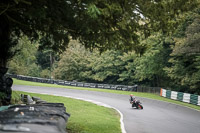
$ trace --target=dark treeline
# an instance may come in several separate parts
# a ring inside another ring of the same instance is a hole
[[[106,83],[111,84],[119,84],[132,85],[136,84],[144,86],[159,87],[163,87],[178,91],[200,94],[200,9],[195,12],[189,13],[184,16],[184,21],[181,22],[173,34],[165,34],[162,32],[156,32],[147,38],[141,36],[139,46],[140,50],[129,51],[124,51],[112,49],[100,53],[97,48],[92,50],[87,49],[80,43],[78,41],[72,40],[65,52],[61,55],[56,55],[53,51],[46,49],[42,52],[38,50],[38,42],[36,42],[34,46],[26,37],[21,38],[18,45],[24,48],[9,62],[9,73],[18,74],[48,78],[52,78],[66,80],[74,80],[84,82]]]

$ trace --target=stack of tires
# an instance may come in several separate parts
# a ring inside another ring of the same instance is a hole
[[[66,133],[66,124],[68,119],[70,115],[66,113],[66,109],[62,103],[48,103],[41,100],[39,101],[43,101],[36,104],[22,105],[17,105],[11,106],[4,110],[0,111],[0,132],[3,133],[20,133],[18,132],[29,133]]]

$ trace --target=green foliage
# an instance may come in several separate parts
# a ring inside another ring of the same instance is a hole
[[[93,60],[90,64],[91,68],[92,66],[91,77],[92,79],[98,82],[115,83],[116,83],[117,79],[119,78],[119,74],[122,69],[123,71],[123,65],[122,67],[121,62],[120,55],[122,55],[122,53],[118,51],[114,51],[110,50],[112,51],[106,51],[100,55],[98,55],[98,53],[94,56],[92,56],[92,60]]]
[[[0,65],[5,66],[7,62],[15,53],[11,48],[17,44],[17,41],[21,34],[28,36],[32,40],[40,40],[39,49],[50,49],[61,53],[66,47],[69,42],[70,35],[74,39],[78,39],[88,48],[97,48],[102,51],[108,49],[112,49],[112,48],[124,50],[136,49],[140,48],[139,43],[139,38],[140,34],[146,37],[150,35],[152,32],[161,30],[165,33],[169,33],[175,29],[176,25],[179,21],[179,14],[195,9],[199,4],[199,0],[183,0],[179,1],[173,0],[168,1],[164,0],[154,1],[150,0],[140,1],[131,0],[127,1],[121,0],[116,1],[110,0],[94,0],[90,1],[80,0],[57,0],[59,1],[51,0],[28,0],[30,1],[22,0],[2,0],[0,4],[0,39],[1,43],[0,54]]]
[[[54,75],[51,74],[51,72],[54,68],[54,64],[56,61],[58,56],[51,50],[38,51],[38,42],[32,42],[25,36],[23,36],[23,37],[19,39],[18,44],[16,47],[21,50],[13,57],[13,59],[8,62],[8,66],[9,68],[8,72],[14,74],[22,75],[26,75],[35,77],[39,77],[50,78]]]
[[[184,91],[194,93],[199,93],[199,72],[200,67],[199,60],[200,62],[199,47],[199,26],[200,20],[197,13],[189,16],[190,17],[185,16],[185,20],[178,28],[174,36],[167,36],[160,32],[156,33],[145,39],[142,35],[140,39],[141,41],[138,48],[143,48],[143,54],[137,54],[137,52],[131,51],[125,53],[114,49],[99,53],[98,48],[93,50],[92,52],[87,49],[85,49],[83,45],[74,40],[70,42],[69,46],[60,58],[60,61],[54,64],[51,72],[48,66],[41,69],[36,64],[32,64],[31,70],[25,67],[27,65],[22,65],[18,68],[19,65],[13,63],[13,66],[16,66],[16,69],[24,73],[28,73],[31,75],[37,74],[42,77],[49,78],[52,72],[57,79],[70,80],[75,80],[83,82],[109,83],[118,84],[134,85],[135,84],[151,86],[168,87],[172,88],[177,91]],[[51,51],[47,50],[40,55],[36,57],[42,61],[38,64],[44,65],[46,62],[50,64],[48,61],[50,56]],[[22,55],[17,57],[15,60],[19,60],[23,64],[27,64],[25,60],[29,55],[22,51]],[[28,49],[32,49],[30,45]],[[35,54],[34,57],[34,63],[35,59]]]
[[[40,51],[42,50],[38,50],[36,54],[36,56],[37,64],[41,66],[42,69],[47,69],[51,70],[49,69],[54,69],[54,65],[59,59],[59,54],[58,54],[50,49],[43,49],[45,50]]]
[[[45,69],[41,71],[40,76],[40,77],[45,78],[46,78],[50,79],[51,77],[51,71],[47,69]]]
[[[199,59],[199,45],[200,39],[199,30],[199,0],[158,0],[153,0],[137,1],[133,0],[127,1],[117,0],[119,1],[101,0],[85,1],[81,0],[77,1],[71,0],[67,1],[61,0],[57,1],[51,0],[45,0],[41,1],[37,0],[23,1],[9,1],[3,0],[0,5],[0,39],[2,46],[0,49],[0,65],[5,66],[7,59],[13,56],[14,51],[13,46],[17,45],[17,40],[19,40],[17,51],[20,47],[25,47],[9,64],[10,68],[10,72],[20,74],[36,76],[48,77],[48,73],[53,72],[56,78],[70,80],[123,84],[144,84],[150,86],[163,86],[172,87],[176,84],[179,88],[184,87],[186,91],[199,92]],[[38,48],[31,46],[28,39],[19,39],[21,35],[25,35],[32,40],[38,40],[38,44],[39,50],[43,49],[42,53],[36,52]],[[80,41],[83,46],[76,44],[76,42],[71,43],[66,51],[66,46],[68,45],[70,38]],[[57,63],[57,55],[52,51],[60,52],[65,51],[61,57],[61,60]],[[89,50],[93,49],[93,53]],[[89,49],[86,50],[84,46]]]
[[[76,41],[72,41],[69,45],[69,48],[65,51],[61,57],[61,60],[59,61],[57,65],[58,65],[54,72],[56,78],[60,79],[71,80],[84,80],[84,76],[83,78],[80,73],[85,71],[87,70],[88,58],[89,57],[91,53],[89,51],[85,50],[85,48]]]
[[[38,74],[39,68],[36,64],[36,55],[35,57],[37,50],[37,43],[33,43],[25,36],[19,39],[17,47],[21,49],[20,50],[15,56],[12,60],[10,60],[8,64],[9,68],[9,73],[25,75],[35,76],[39,76]]]
[[[135,72],[136,67],[134,63],[135,60],[137,56],[135,53],[136,52],[127,52],[129,53],[124,53],[121,57],[120,55],[121,60],[120,63],[122,67],[123,65],[123,69],[124,70],[120,71],[119,76],[118,82],[119,81],[123,84],[125,84],[132,85],[136,83],[135,76],[134,72]]]
[[[50,56],[51,52],[50,51],[45,49],[46,50],[40,51],[39,50],[36,54],[36,58],[37,62],[41,67],[42,69],[46,69],[50,67]]]
[[[22,103],[20,93],[16,91],[12,91],[12,93],[11,104],[14,104],[12,105],[17,104],[22,104],[23,102]]]
[[[194,93],[194,92],[199,93],[200,93],[200,89],[199,91],[200,85],[200,75],[199,77],[200,71],[199,63],[200,47],[199,43],[200,41],[200,16],[196,16],[193,20],[193,22],[187,27],[185,32],[186,36],[185,38],[178,38],[176,43],[174,47],[173,46],[173,51],[171,54],[171,59],[168,61],[172,64],[171,67],[166,68],[167,72],[168,72],[170,77],[178,84],[186,87],[191,89],[187,91]]]
[[[143,56],[139,57],[137,57],[134,63],[135,67],[136,65],[135,72],[135,79],[141,82],[144,81],[146,81],[147,85],[154,86],[166,86],[169,82],[166,81],[167,77],[167,73],[163,70],[164,67],[168,65],[168,63],[167,62],[169,57],[168,57],[171,51],[169,47],[169,45],[173,43],[173,41],[169,38],[162,35],[158,33],[159,34],[156,34],[143,41],[142,43],[146,44],[148,47],[147,51],[145,52]]]
[[[122,55],[122,53],[118,51],[107,51],[100,54],[100,53],[94,50],[93,53],[87,50],[80,44],[75,41],[73,41],[70,46],[62,56],[60,61],[58,62],[58,66],[55,70],[54,73],[57,79],[58,78],[68,80],[88,81],[99,82],[103,82],[112,83],[116,82],[119,77],[119,73],[123,68],[123,66],[121,66],[121,62],[120,55]]]

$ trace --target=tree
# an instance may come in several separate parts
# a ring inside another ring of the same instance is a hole
[[[69,1],[61,0],[28,0],[30,1],[22,0],[2,0],[0,4],[0,40],[1,44],[0,59],[0,66],[5,67],[7,62],[13,55],[11,48],[17,44],[17,39],[21,35],[27,35],[32,40],[38,39],[40,34],[43,38],[40,38],[41,43],[40,48],[50,48],[56,51],[61,52],[69,42],[69,36],[71,36],[75,39],[79,39],[85,46],[90,48],[97,47],[101,50],[112,48],[130,49],[136,47],[138,43],[138,32],[142,30],[146,37],[149,35],[151,29],[159,31],[157,30],[163,29],[164,32],[168,32],[169,30],[174,29],[175,20],[176,16],[182,12],[190,10],[198,6],[199,2],[198,0],[184,0],[178,1],[174,0],[170,1],[162,0],[147,0],[143,1],[137,0],[126,1],[122,0],[115,1],[109,0],[95,0],[91,1],[75,0],[67,0]]]
[[[62,55],[60,60],[57,64],[57,66],[55,70],[54,71],[55,78],[59,79],[68,80],[73,80],[82,81],[86,78],[83,76],[82,76],[81,72],[87,71],[87,66],[89,63],[88,59],[91,53],[82,46],[84,45],[82,45],[76,41],[71,41],[68,48],[66,50]]]
[[[173,41],[168,37],[166,37],[160,34],[161,33],[156,33],[156,34],[151,36],[147,39],[142,42],[148,46],[148,48],[144,54],[143,56],[139,57],[136,58],[134,63],[135,67],[135,77],[134,77],[137,81],[146,83],[147,85],[154,86],[167,86],[168,84],[167,80],[169,80],[166,73],[163,68],[169,65],[168,64],[169,55],[171,52],[170,45],[174,44],[173,43]]]
[[[119,77],[119,75],[124,68],[125,67],[121,64],[122,62],[120,56],[122,56],[122,52],[120,51],[108,50],[102,53],[98,56],[99,53],[93,54],[92,55],[90,58],[90,62],[89,67],[90,69],[87,71],[83,72],[84,75],[89,75],[89,78],[96,82],[107,83],[111,83],[116,84]]]
[[[36,55],[38,47],[38,46],[37,42],[33,43],[25,36],[21,38],[20,38],[17,46],[20,51],[9,61],[8,65],[9,69],[9,73],[16,74],[24,75],[35,76],[39,76],[39,68],[36,64]]]
[[[84,82],[82,81],[91,82],[96,82],[111,83],[115,83],[119,82],[117,81],[119,77],[120,72],[124,69],[124,65],[125,63],[121,60],[122,52],[118,51],[110,50],[104,52],[100,54],[97,50],[93,50],[92,54],[89,50],[85,49],[83,45],[80,44],[75,41],[71,41],[68,49],[62,54],[61,59],[58,63],[57,67],[54,72],[54,73],[58,79],[69,80],[74,80]]]
[[[173,48],[173,52],[171,53],[171,57],[169,61],[172,64],[171,67],[166,68],[167,72],[168,72],[170,77],[176,82],[176,84],[183,86],[185,88],[184,89],[180,91],[187,91],[192,93],[196,92],[196,93],[200,94],[200,89],[199,91],[200,85],[200,66],[199,62],[200,56],[200,29],[200,16],[196,14],[189,14],[191,15],[193,19],[189,19],[192,20],[191,24],[186,28],[185,32],[185,36],[176,39],[176,43],[174,47]]]
[[[164,34],[169,33],[174,30],[179,18],[179,14],[189,11],[199,6],[199,0],[168,0],[170,1],[162,0],[93,0],[91,1],[79,0],[8,0],[1,0],[0,7],[0,43],[1,41],[0,50],[0,72],[3,77],[6,69],[5,68],[9,59],[11,59],[15,53],[12,48],[17,45],[18,39],[22,36],[27,35],[32,41],[40,39],[39,48],[45,48],[59,52],[65,50],[66,46],[69,42],[69,37],[80,40],[87,48],[97,48],[101,51],[114,48],[115,49],[127,50],[134,49],[139,53],[142,46],[138,46],[139,42],[139,37],[142,36],[148,37],[153,32],[161,30]]]
[[[135,66],[134,62],[137,57],[137,54],[134,52],[127,52],[129,53],[124,53],[122,54],[124,55],[120,56],[121,62],[120,60],[120,65],[124,67],[121,68],[124,68],[120,71],[118,81],[122,83],[123,84],[125,84],[132,85],[136,83],[136,81],[134,77],[135,77],[135,74],[134,74],[136,66]]]

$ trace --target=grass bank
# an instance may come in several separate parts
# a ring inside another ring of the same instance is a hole
[[[160,95],[147,93],[135,92],[124,91],[116,90],[103,89],[93,88],[77,87],[69,86],[65,86],[53,84],[49,84],[33,82],[26,81],[14,79],[14,84],[18,85],[22,85],[37,86],[49,87],[62,88],[74,89],[83,90],[95,91],[111,93],[122,94],[127,95],[131,95],[129,94],[134,93],[134,95],[140,97],[149,98],[162,101],[168,102],[181,105],[184,106],[195,109],[200,111],[200,106],[198,106],[182,102],[166,98],[162,97],[158,96]]]
[[[83,101],[58,96],[46,95],[31,93],[17,91],[13,91],[13,100],[18,98],[20,94],[25,94],[33,96],[39,97],[43,100],[45,100],[49,102],[60,103],[64,103],[67,112],[71,115],[68,121],[67,125],[67,129],[68,133],[121,133],[120,124],[120,117],[118,113],[118,112],[113,109],[103,107],[98,105]]]

